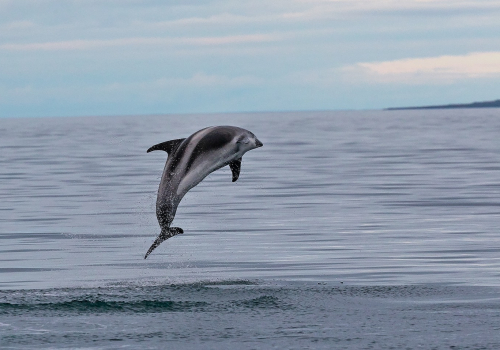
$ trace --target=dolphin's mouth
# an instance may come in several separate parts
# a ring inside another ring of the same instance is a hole
[[[257,138],[255,143],[257,148],[260,147],[264,146],[263,145],[263,143],[259,140]]]

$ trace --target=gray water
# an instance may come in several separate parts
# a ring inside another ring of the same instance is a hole
[[[240,349],[390,349],[500,349],[500,109],[468,110],[262,113],[206,115],[16,119],[0,119],[0,345],[1,349],[54,348],[113,349],[117,348]],[[145,153],[148,147],[163,141],[184,137],[208,125],[236,125],[253,131],[265,146],[245,154],[240,179],[232,184],[229,167],[215,172],[187,194],[178,209],[174,224],[186,232],[163,243],[146,261],[142,258],[159,231],[155,216],[156,192],[166,158],[166,152]]]

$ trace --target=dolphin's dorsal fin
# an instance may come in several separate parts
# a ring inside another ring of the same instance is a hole
[[[186,139],[184,138],[182,139],[178,139],[172,140],[157,144],[151,147],[147,150],[147,153],[157,150],[162,150],[168,153],[169,154],[176,150],[179,145]]]
[[[242,158],[239,158],[229,163],[232,173],[232,182],[236,182],[239,177],[239,173],[240,174]]]

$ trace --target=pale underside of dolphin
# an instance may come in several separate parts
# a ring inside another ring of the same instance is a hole
[[[250,131],[235,126],[213,126],[198,131],[187,138],[168,141],[155,145],[148,149],[148,153],[155,150],[162,150],[167,152],[168,156],[159,186],[156,207],[156,214],[161,230],[160,234],[146,253],[145,258],[158,246],[167,239],[183,232],[180,227],[171,227],[178,206],[184,195],[203,180],[207,175],[227,165],[231,167],[233,183],[237,180],[240,173],[242,157],[247,151],[257,148],[263,145]]]

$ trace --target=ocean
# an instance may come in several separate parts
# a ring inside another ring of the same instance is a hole
[[[0,118],[0,349],[397,349],[500,349],[500,109],[487,109],[303,112],[52,118]],[[163,152],[145,153],[150,146],[167,140],[185,137],[210,125],[235,125],[252,131],[265,145],[244,155],[239,181],[232,183],[229,167],[214,172],[184,197],[173,223],[185,232],[166,241],[144,261],[143,256],[160,231],[155,216],[156,193],[167,155]]]

